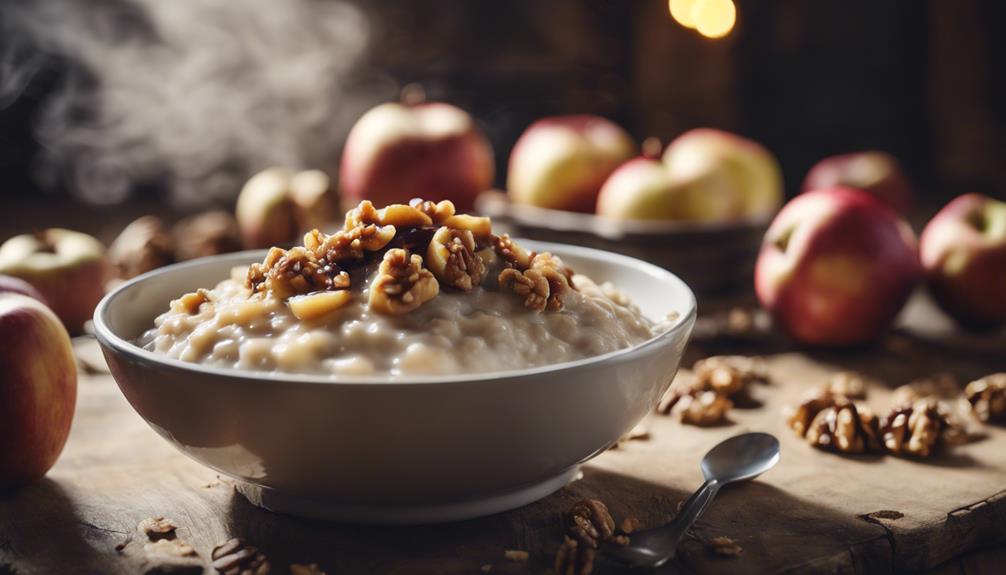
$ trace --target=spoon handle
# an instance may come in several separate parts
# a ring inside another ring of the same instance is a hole
[[[697,519],[702,515],[712,502],[721,487],[720,483],[713,479],[707,481],[686,501],[677,517],[671,522],[667,535],[671,549],[671,557],[673,557],[681,541]]]

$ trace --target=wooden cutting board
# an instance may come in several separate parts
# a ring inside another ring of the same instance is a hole
[[[919,461],[877,456],[843,457],[809,448],[787,428],[779,411],[836,370],[853,368],[894,385],[940,371],[952,372],[963,381],[994,370],[1006,372],[1006,347],[970,353],[900,331],[872,351],[810,355],[784,350],[787,344],[774,337],[702,337],[691,346],[687,363],[710,353],[735,352],[764,355],[771,370],[771,383],[751,390],[760,407],[733,410],[730,424],[709,428],[685,427],[669,417],[654,415],[648,421],[650,436],[605,453],[583,467],[583,477],[542,501],[509,513],[450,525],[387,528],[334,525],[273,514],[254,507],[234,491],[230,481],[186,458],[163,441],[132,411],[107,373],[83,373],[75,424],[63,457],[43,482],[0,497],[0,574],[213,572],[206,566],[212,547],[236,535],[256,544],[270,559],[274,573],[286,573],[290,563],[318,563],[329,573],[479,573],[482,566],[491,565],[490,573],[544,573],[562,537],[562,513],[581,497],[597,497],[607,502],[617,520],[630,515],[647,527],[672,518],[676,505],[701,483],[698,462],[704,452],[722,439],[747,430],[771,431],[781,439],[783,450],[779,466],[755,482],[724,490],[684,545],[680,565],[665,568],[663,572],[740,573],[807,572],[871,573],[932,568],[974,548],[1006,542],[1006,428],[990,427],[984,439],[930,460]],[[174,560],[146,551],[136,525],[145,518],[165,516],[178,526],[177,537],[193,546],[199,557]],[[730,536],[744,548],[738,558],[718,558],[708,550],[705,542],[716,536]],[[914,304],[906,324],[932,325],[931,308]],[[879,410],[889,398],[889,388],[874,386],[867,401]],[[527,563],[505,561],[506,549],[529,551]],[[92,341],[80,348],[88,363],[101,363]],[[898,511],[900,519],[877,518],[881,511]],[[1006,553],[995,551],[992,565],[1006,561]],[[599,563],[594,573],[612,571]]]

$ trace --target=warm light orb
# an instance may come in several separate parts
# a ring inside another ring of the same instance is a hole
[[[719,38],[725,36],[733,29],[736,19],[736,8],[732,0],[697,0],[690,14],[699,33],[708,38]]]
[[[701,3],[701,0],[669,0],[669,9],[672,16],[678,23],[685,27],[694,29],[697,26],[693,17],[693,13],[697,4]]]

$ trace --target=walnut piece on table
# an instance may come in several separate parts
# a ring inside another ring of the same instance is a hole
[[[271,566],[265,555],[259,552],[257,548],[238,538],[233,538],[214,548],[211,554],[212,566],[216,571],[228,575],[268,575],[271,570]]]
[[[590,575],[593,571],[595,557],[596,553],[595,549],[567,536],[559,548],[556,555],[553,568],[556,575]]]
[[[972,407],[974,415],[982,422],[1006,421],[1006,373],[992,374],[971,382],[965,387],[965,397]]]
[[[141,520],[137,526],[137,531],[153,541],[158,539],[173,538],[177,527],[169,520],[163,517],[152,517]]]
[[[423,261],[422,257],[416,254],[409,254],[405,249],[395,248],[386,252],[377,276],[370,286],[369,306],[371,310],[387,315],[401,315],[409,312],[437,296],[439,292],[439,285],[433,274],[428,270],[422,267]]]
[[[728,413],[733,406],[733,402],[727,396],[711,390],[703,390],[693,389],[688,393],[681,396],[677,403],[675,411],[682,423],[700,426],[710,426],[725,421]]]
[[[799,405],[792,409],[787,418],[787,423],[792,430],[800,437],[806,437],[808,431],[816,416],[825,409],[835,406],[837,400],[835,396],[829,392],[825,391],[818,391],[806,397]]]
[[[820,411],[814,418],[807,429],[806,438],[815,447],[844,453],[857,454],[880,449],[877,431],[877,420],[869,410],[844,399],[839,399],[836,404]]]
[[[725,557],[735,557],[741,554],[743,549],[736,541],[728,537],[722,536],[708,540],[709,548],[717,555]]]
[[[764,381],[768,379],[767,371],[762,360],[750,357],[721,355],[709,357],[698,361],[692,366],[698,385],[703,388],[712,390],[722,395],[732,395],[742,390],[750,383],[757,381]]]
[[[881,420],[879,427],[880,435],[884,446],[890,453],[898,455],[905,454],[920,457],[928,457],[941,445],[954,443],[953,439],[956,435],[947,413],[935,398],[930,397],[919,400],[908,406],[897,407]]]
[[[568,514],[568,523],[567,530],[569,535],[584,545],[596,549],[603,542],[614,537],[615,523],[606,505],[598,499],[584,499],[575,503],[571,508]]]

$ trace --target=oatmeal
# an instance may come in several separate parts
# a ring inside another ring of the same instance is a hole
[[[598,286],[587,277],[573,273],[556,255],[526,251],[507,236],[493,236],[489,219],[455,214],[452,204],[414,201],[411,205],[394,205],[377,211],[368,201],[348,213],[344,229],[329,236],[314,230],[305,236],[304,245],[287,250],[272,248],[262,263],[236,269],[214,288],[180,295],[137,342],[148,350],[185,361],[237,369],[350,376],[470,373],[533,367],[589,357],[628,347],[651,338],[658,328],[609,284]]]

